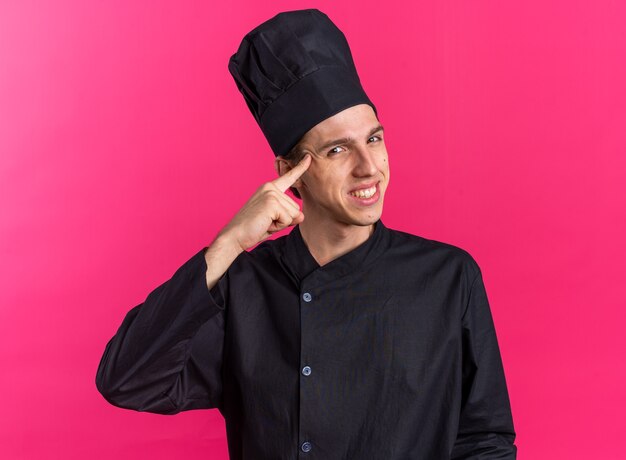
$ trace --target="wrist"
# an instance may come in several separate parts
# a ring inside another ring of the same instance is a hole
[[[245,250],[239,243],[236,237],[233,236],[232,233],[219,233],[216,237],[213,244],[222,248],[235,256],[233,257],[236,258],[239,254]]]

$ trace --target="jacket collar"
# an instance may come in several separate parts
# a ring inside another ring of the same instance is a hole
[[[389,248],[391,238],[390,231],[383,223],[380,218],[375,224],[374,231],[365,242],[348,252],[322,266],[319,265],[310,252],[304,241],[298,224],[295,226],[287,236],[280,255],[280,259],[294,281],[299,287],[303,282],[317,284],[329,282],[350,273],[361,270],[370,264],[380,256]]]

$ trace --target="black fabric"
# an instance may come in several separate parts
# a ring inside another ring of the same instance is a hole
[[[516,459],[515,435],[502,362],[481,271],[471,255],[458,247],[387,228],[380,219],[368,240],[351,251],[320,267],[306,246],[297,225],[288,235],[263,242],[252,250],[241,253],[211,291],[206,286],[204,249],[198,252],[126,316],[115,336],[108,343],[97,372],[96,383],[99,390],[111,404],[133,410],[170,414],[192,409],[217,408],[225,418],[230,459],[413,459],[434,460],[457,459]]]
[[[307,9],[279,13],[255,28],[244,37],[236,53],[229,58],[228,68],[247,105],[264,134],[275,155],[286,155],[305,133],[325,119],[347,108],[361,104],[369,104],[377,114],[376,108],[365,93],[356,70],[348,43],[344,35],[326,15],[317,9]]]

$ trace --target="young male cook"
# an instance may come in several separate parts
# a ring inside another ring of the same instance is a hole
[[[384,197],[391,177],[384,133],[376,108],[362,89],[346,38],[324,13],[311,9],[280,13],[247,33],[228,66],[244,99],[272,148],[279,177],[261,186],[210,244],[196,254],[127,314],[116,334],[107,345],[97,373],[97,387],[107,400],[118,407],[165,414],[200,408],[218,408],[225,419],[231,459],[425,459],[515,459],[515,435],[501,357],[480,268],[466,250],[386,227],[381,220]],[[289,234],[269,241],[269,235],[293,225]],[[290,188],[302,202],[302,208],[285,193]]]

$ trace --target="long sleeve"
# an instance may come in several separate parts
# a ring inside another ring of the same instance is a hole
[[[129,409],[164,414],[173,414],[184,410],[221,407],[222,389],[221,369],[224,335],[225,286],[228,271],[210,291],[206,284],[206,262],[203,248],[176,271],[171,278],[153,290],[142,304],[136,306],[127,313],[115,336],[109,341],[99,364],[96,377],[96,386],[107,401],[116,406]]]
[[[462,319],[463,339],[462,403],[458,433],[451,457],[455,460],[486,460],[491,459],[512,460],[516,458],[517,449],[514,444],[515,434],[503,366],[493,321],[480,269],[479,268],[471,287],[467,307]]]

